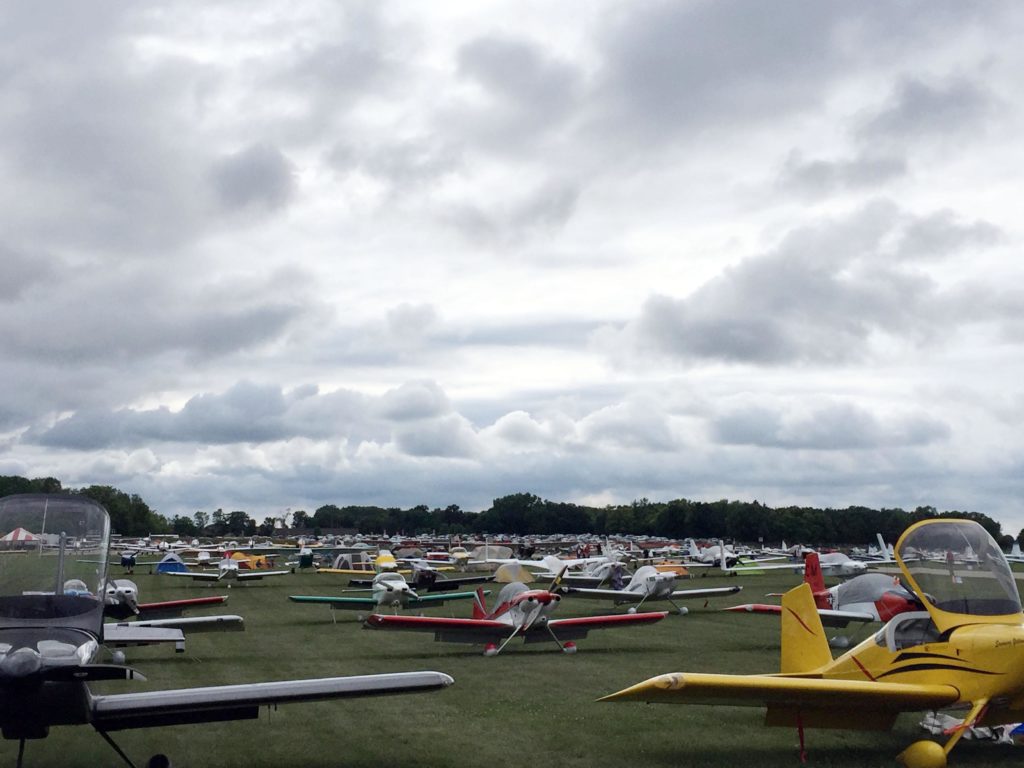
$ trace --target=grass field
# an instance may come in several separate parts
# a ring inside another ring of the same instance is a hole
[[[354,612],[339,612],[336,626],[327,607],[291,604],[288,594],[338,594],[345,577],[306,572],[228,589],[136,573],[142,601],[230,593],[225,612],[244,615],[246,632],[189,636],[184,655],[165,648],[128,649],[128,662],[150,678],[144,683],[105,683],[94,688],[105,693],[298,678],[436,669],[454,676],[456,685],[437,693],[283,706],[255,720],[121,732],[114,737],[140,766],[154,752],[168,753],[176,766],[242,768],[281,766],[375,768],[386,766],[590,766],[798,766],[796,731],[761,727],[762,709],[595,703],[595,699],[653,675],[670,671],[770,672],[778,669],[778,624],[771,618],[719,612],[733,598],[689,605],[689,616],[672,615],[652,626],[596,631],[580,642],[577,655],[563,655],[551,644],[524,646],[516,640],[498,657],[484,658],[479,647],[435,643],[430,635],[362,630]],[[896,754],[923,734],[908,714],[891,733],[808,731],[809,763],[820,766],[892,766]],[[26,766],[90,767],[124,765],[90,727],[53,728],[50,738],[27,745]],[[1024,748],[962,742],[953,753],[952,765],[1006,765],[1024,760]],[[742,601],[752,601],[796,583],[798,576],[785,574],[743,577]],[[564,599],[557,615],[582,615],[611,610],[599,602]],[[469,604],[458,602],[430,611],[438,615],[469,615]],[[13,766],[17,742],[1,742],[0,764]],[[736,582],[723,577],[695,578],[693,587]]]

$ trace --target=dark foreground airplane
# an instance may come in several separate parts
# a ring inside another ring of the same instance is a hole
[[[94,663],[104,639],[104,613],[107,556],[109,545],[109,518],[102,506],[84,497],[53,495],[23,495],[0,498],[0,532],[21,526],[43,539],[53,536],[56,548],[0,552],[0,731],[5,739],[20,740],[17,767],[22,765],[26,740],[46,737],[52,725],[91,725],[132,768],[134,764],[109,736],[112,730],[257,718],[260,706],[291,702],[435,690],[453,683],[451,676],[436,672],[417,672],[283,681],[107,695],[92,694],[90,681],[146,679],[138,672],[122,665]],[[65,556],[73,550],[96,552],[98,562],[82,563]],[[170,766],[169,759],[159,754],[150,760],[150,766]]]

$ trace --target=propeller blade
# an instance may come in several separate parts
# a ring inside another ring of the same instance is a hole
[[[553,580],[547,591],[551,592],[555,592],[559,591],[561,582],[569,566],[567,565],[562,567],[562,568]]]

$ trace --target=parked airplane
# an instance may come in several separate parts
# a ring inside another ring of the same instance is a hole
[[[495,610],[487,612],[482,591],[478,589],[472,619],[408,616],[370,615],[364,624],[364,628],[432,632],[437,641],[477,644],[485,645],[484,656],[494,656],[500,653],[514,637],[523,637],[525,644],[553,640],[565,653],[574,653],[576,649],[575,640],[586,636],[589,630],[656,622],[667,616],[666,612],[657,612],[559,619],[549,618],[561,600],[554,583],[551,589],[531,589],[521,582],[512,582],[504,586],[498,595]]]
[[[675,590],[676,574],[667,572],[659,572],[652,566],[643,566],[634,573],[625,587],[621,590],[592,588],[568,588],[567,594],[584,598],[610,600],[616,605],[632,603],[629,613],[635,613],[648,600],[668,600],[681,616],[689,610],[676,604],[674,600],[708,598],[735,594],[743,588],[736,586],[703,589]]]
[[[686,544],[689,560],[685,564],[688,569],[708,569],[703,575],[710,573],[712,568],[729,575],[759,575],[768,570],[793,570],[803,567],[798,563],[779,563],[784,557],[776,556],[754,559],[733,552],[721,541],[716,545],[704,548],[700,548],[693,539],[687,539]]]
[[[409,585],[401,574],[394,572],[385,572],[377,575],[372,581],[372,585],[369,589],[356,591],[372,592],[371,596],[361,597],[317,596],[288,596],[291,601],[300,603],[327,604],[332,610],[341,609],[371,611],[382,608],[392,608],[397,613],[399,608],[441,605],[449,600],[474,599],[477,595],[473,592],[449,593],[421,596]]]
[[[178,577],[188,577],[198,581],[220,581],[225,580],[242,582],[260,580],[265,577],[269,577],[286,575],[292,572],[288,570],[269,571],[265,570],[245,570],[240,568],[239,561],[228,558],[224,558],[217,563],[217,571],[168,571],[163,575]]]
[[[410,586],[417,592],[439,592],[451,590],[469,584],[481,584],[490,582],[494,580],[493,575],[463,576],[445,577],[436,568],[426,567],[413,563]],[[349,587],[372,587],[377,578],[372,579],[350,579],[348,583]]]
[[[867,573],[869,563],[861,560],[854,560],[844,553],[840,552],[832,552],[818,555],[821,570],[825,575],[841,577],[850,577],[859,576]]]
[[[885,622],[901,613],[923,610],[923,606],[913,593],[902,586],[898,577],[879,573],[869,573],[858,576],[830,588],[826,588],[817,552],[806,555],[804,580],[810,587],[823,624],[827,627],[846,627],[852,622]],[[766,604],[744,604],[723,609],[728,611],[780,615],[782,611],[782,605]],[[842,635],[829,639],[832,647],[848,647],[850,639]]]
[[[927,611],[898,614],[878,633],[833,661],[810,587],[804,583],[783,596],[781,675],[734,675],[675,673],[655,677],[602,699],[606,700],[767,706],[766,725],[797,727],[802,748],[804,727],[890,730],[899,712],[970,706],[962,725],[955,730],[943,746],[927,739],[913,743],[898,757],[907,768],[945,768],[950,751],[969,727],[1024,721],[1024,615],[1013,574],[1001,550],[981,525],[971,520],[935,519],[919,522],[906,530],[896,545],[896,558],[905,580]]]
[[[226,595],[138,604],[138,586],[127,578],[107,581],[104,615],[119,621],[104,624],[104,645],[110,649],[145,645],[174,644],[176,652],[185,652],[185,632],[244,631],[244,618],[236,615],[208,615],[197,617],[185,617],[183,611],[223,604],[227,599]],[[113,655],[116,663],[125,663],[123,651],[115,651]],[[80,590],[87,590],[85,582],[78,582]]]
[[[0,500],[0,531],[22,526],[36,533],[59,532],[58,550],[31,557],[1,554],[0,583],[0,730],[4,738],[20,741],[16,767],[22,767],[26,740],[43,738],[54,725],[91,725],[130,767],[133,763],[109,735],[123,729],[256,718],[262,705],[345,697],[434,690],[452,684],[452,677],[435,671],[283,681],[105,695],[93,695],[88,683],[101,680],[141,680],[142,674],[122,665],[94,663],[105,635],[103,621],[110,522],[104,507],[82,496],[42,495],[11,495]],[[98,551],[99,563],[80,564],[66,558],[69,538],[92,541],[91,548]],[[156,756],[150,765],[171,765],[165,756]]]

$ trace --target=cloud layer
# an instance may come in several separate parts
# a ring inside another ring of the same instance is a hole
[[[800,0],[760,4],[690,2],[450,5],[430,10],[398,2],[302,6],[226,2],[182,12],[171,3],[4,7],[0,20],[8,44],[0,54],[0,165],[4,170],[0,297],[0,471],[124,486],[167,514],[231,505],[259,514],[331,502],[432,503],[484,508],[497,495],[524,490],[566,500],[733,496],[779,503],[858,504],[976,509],[1021,527],[1022,393],[1018,189],[1022,10],[1014,3],[823,4]]]

